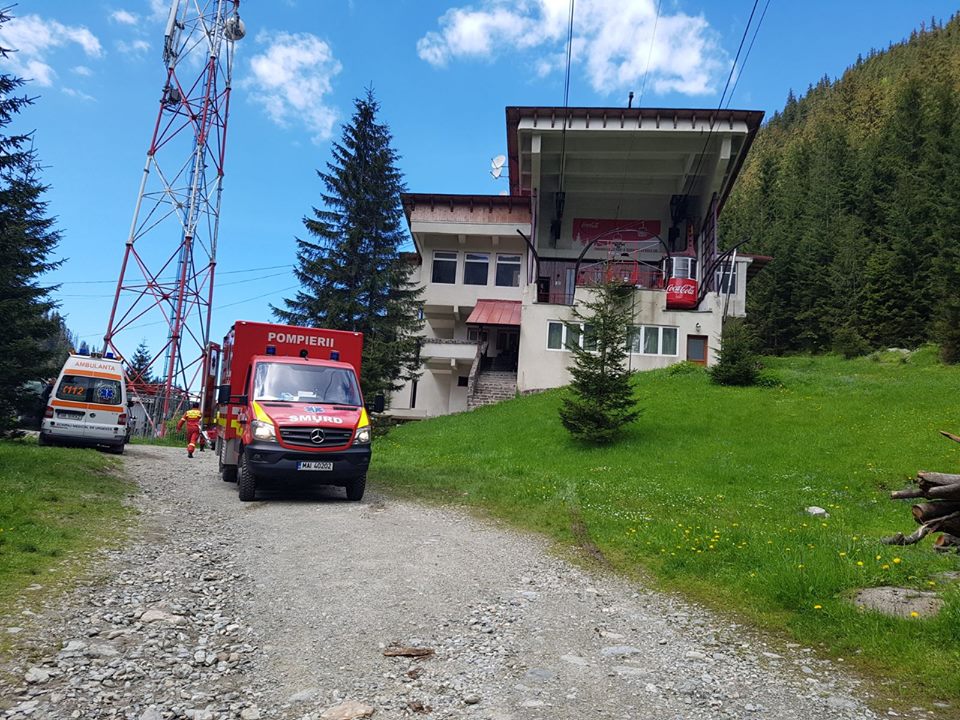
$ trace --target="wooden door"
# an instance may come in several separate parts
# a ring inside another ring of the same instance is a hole
[[[687,348],[686,357],[687,361],[703,365],[706,365],[707,361],[708,346],[707,343],[708,337],[701,335],[687,335]]]

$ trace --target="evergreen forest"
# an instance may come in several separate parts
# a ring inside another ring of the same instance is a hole
[[[775,113],[758,134],[738,182],[723,211],[720,243],[728,247],[746,240],[742,251],[774,257],[773,262],[749,283],[748,318],[764,352],[777,353],[839,351],[852,355],[887,347],[913,348],[930,340],[942,344],[944,361],[957,362],[960,312],[960,17],[958,13],[947,22],[929,21],[902,42],[859,58],[837,79],[823,78],[800,98],[791,91],[782,112]]]

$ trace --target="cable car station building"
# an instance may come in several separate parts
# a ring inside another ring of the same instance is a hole
[[[413,278],[423,289],[424,335],[421,347],[422,375],[393,396],[390,411],[398,417],[429,417],[460,411],[523,393],[567,385],[572,357],[567,344],[590,342],[589,334],[568,325],[574,319],[573,308],[583,303],[597,283],[614,277],[634,285],[629,367],[646,371],[686,360],[707,365],[717,362],[723,317],[744,315],[747,282],[770,258],[718,251],[717,220],[762,120],[760,111],[633,108],[508,107],[506,111],[509,195],[403,194],[403,206],[417,252]]]

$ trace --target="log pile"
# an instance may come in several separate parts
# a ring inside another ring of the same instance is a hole
[[[918,542],[931,533],[942,533],[934,542],[934,550],[940,552],[949,552],[952,548],[960,552],[960,474],[920,471],[915,480],[916,487],[890,493],[892,499],[923,499],[931,501],[912,505],[912,515],[920,527],[913,533],[907,536],[899,532],[889,537],[882,539],[883,543],[891,545],[910,545]],[[960,437],[941,430],[942,436],[959,443]]]

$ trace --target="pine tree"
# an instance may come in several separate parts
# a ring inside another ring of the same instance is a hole
[[[23,385],[28,381],[39,379],[50,359],[50,352],[43,349],[41,341],[57,331],[49,316],[55,304],[48,296],[52,288],[41,285],[40,278],[61,263],[47,259],[58,243],[60,235],[54,228],[54,220],[46,215],[47,204],[42,197],[47,188],[38,179],[38,161],[31,134],[4,134],[15,117],[33,102],[31,98],[17,94],[24,83],[22,79],[9,74],[0,74],[0,259],[0,324],[3,328],[0,338],[0,434],[9,433],[13,423],[13,418],[27,401]],[[0,26],[11,18],[5,11],[0,10]],[[7,58],[11,50],[0,47],[0,60]]]
[[[573,354],[574,364],[571,370],[572,381],[562,403],[559,413],[562,424],[577,439],[596,444],[608,444],[621,437],[625,428],[640,415],[631,387],[631,373],[626,368],[628,331],[632,318],[628,302],[633,291],[633,287],[611,280],[595,288],[595,298],[583,304],[585,312],[575,307],[574,314],[577,321],[567,325],[568,348]]]
[[[411,282],[409,268],[400,251],[406,239],[400,194],[405,190],[388,127],[377,121],[378,103],[369,89],[364,98],[354,100],[355,111],[350,123],[343,127],[341,142],[333,144],[333,160],[327,164],[327,172],[317,171],[327,190],[322,196],[324,208],[313,208],[314,216],[303,221],[312,239],[298,239],[298,265],[295,273],[303,287],[294,298],[284,300],[285,308],[273,308],[276,318],[292,324],[362,332],[364,339],[361,381],[365,396],[394,391],[419,374],[418,334],[422,326],[420,292]]]
[[[710,371],[712,381],[716,384],[738,386],[749,386],[756,382],[758,375],[758,363],[755,354],[755,339],[749,327],[742,318],[727,318],[724,324],[722,335],[722,349],[719,354],[719,361]]]
[[[129,363],[127,374],[130,380],[137,383],[150,384],[155,382],[150,366],[152,356],[144,338],[138,346]]]

